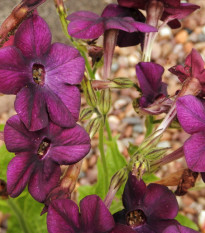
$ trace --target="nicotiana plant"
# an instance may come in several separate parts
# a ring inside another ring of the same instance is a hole
[[[10,117],[0,129],[0,140],[6,143],[0,149],[0,210],[10,215],[8,222],[8,232],[91,233],[193,233],[198,231],[198,226],[178,213],[178,206],[176,195],[184,195],[197,181],[198,172],[205,182],[205,155],[204,143],[205,137],[204,66],[204,60],[194,48],[185,60],[185,64],[172,67],[168,70],[177,76],[182,84],[174,96],[170,96],[167,90],[168,84],[161,81],[165,68],[151,61],[153,44],[159,32],[166,24],[172,28],[180,27],[180,20],[197,10],[199,6],[174,0],[118,0],[118,4],[108,4],[100,15],[83,10],[68,14],[62,0],[54,0],[63,31],[71,46],[60,43],[51,43],[52,37],[48,25],[38,13],[37,8],[47,0],[22,0],[0,26],[0,93],[7,95],[11,94],[16,95],[15,104],[16,115]],[[133,107],[137,114],[146,115],[146,136],[140,146],[130,145],[128,149],[130,157],[127,161],[119,151],[116,139],[112,134],[107,117],[112,105],[112,89],[130,88],[139,93],[139,98],[133,100]],[[111,67],[115,46],[126,47],[139,45],[142,51],[141,59],[136,65],[136,82],[131,81],[128,77],[115,77],[111,79]],[[81,169],[83,160],[90,150],[92,139],[98,133],[100,157],[97,162],[98,180],[92,187],[78,187],[79,205],[73,195]],[[191,135],[181,147],[171,153],[167,152],[169,148],[158,147],[159,140],[171,123],[175,123]],[[160,180],[153,174],[164,165],[185,156],[187,167],[176,175],[171,174]],[[174,179],[174,184],[178,187],[175,193],[168,189],[170,177]],[[162,113],[166,114],[158,126],[159,121],[154,121],[154,116]],[[88,106],[81,109],[81,92]],[[103,73],[97,81],[96,72],[102,68]],[[103,44],[98,43],[103,35]],[[88,124],[84,130],[84,120]]]

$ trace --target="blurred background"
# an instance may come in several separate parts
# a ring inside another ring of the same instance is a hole
[[[193,0],[187,2],[200,5],[201,9],[192,14],[182,21],[182,27],[176,30],[172,30],[168,27],[164,27],[160,33],[155,43],[151,60],[165,67],[165,71],[162,79],[168,84],[168,91],[169,95],[174,95],[181,85],[177,77],[169,73],[168,69],[174,65],[183,63],[186,57],[194,47],[202,56],[205,60],[205,0]],[[120,152],[128,159],[129,155],[127,149],[129,142],[138,145],[143,141],[145,132],[144,121],[144,116],[140,116],[133,110],[132,101],[139,96],[135,90],[125,89],[120,91],[116,90],[112,91],[112,107],[108,118],[112,130],[113,136],[118,135],[118,144]],[[113,77],[128,77],[137,83],[135,71],[135,67],[141,58],[141,53],[139,45],[134,47],[122,48],[116,47],[115,54],[113,59],[112,72]],[[205,230],[205,188],[200,190],[195,190],[189,191],[184,197],[178,197],[180,212],[192,220],[198,225],[202,221]],[[92,148],[89,154],[84,161],[82,171],[77,186],[92,184],[96,182],[97,175],[96,162],[99,155],[98,146],[98,134],[92,140]],[[53,0],[47,0],[47,2],[39,7],[39,14],[46,20],[50,27],[53,37],[53,41],[68,43],[61,29],[60,23],[57,15]],[[104,0],[82,0],[78,1],[74,0],[66,0],[64,5],[69,9],[69,13],[79,10],[89,10],[94,12],[100,14],[105,6],[110,3],[115,3],[118,1]],[[189,136],[184,131],[175,129],[169,129],[164,133],[159,146],[166,147],[170,147],[170,152],[180,147]],[[8,118],[15,114],[14,105],[15,96],[6,96],[0,95],[0,124],[5,124]],[[164,178],[168,173],[172,173],[187,166],[183,158],[163,167],[156,175]],[[7,16],[8,16],[12,9],[19,1],[17,0],[0,0],[0,25]],[[0,233],[6,232],[6,219],[10,216],[0,213],[0,228]],[[86,106],[84,98],[82,98],[82,106]],[[96,74],[100,77],[101,71]],[[163,117],[162,114],[159,119]]]

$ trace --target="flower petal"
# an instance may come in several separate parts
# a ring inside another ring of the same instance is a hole
[[[175,196],[167,187],[157,184],[149,184],[146,190],[146,192],[143,199],[143,205],[144,203],[143,212],[144,210],[146,216],[149,216],[149,218],[162,219],[171,219],[175,218],[178,212],[178,204]]]
[[[70,46],[59,43],[55,43],[53,44],[52,44],[48,53],[45,58],[45,66],[46,78],[45,83],[49,86],[53,84],[57,84],[61,83],[68,84],[78,84],[82,81],[84,74],[85,67],[85,63],[83,58],[80,54],[77,49],[70,47]]]
[[[1,83],[0,88],[0,92],[6,94],[17,94],[17,92],[29,82],[29,74],[30,70],[28,65],[24,59],[21,52],[16,48],[13,46],[9,47],[11,46],[0,49],[0,81]]]
[[[78,206],[73,201],[66,199],[62,199],[60,200],[56,200],[52,201],[48,208],[47,223],[49,233],[74,233],[79,232],[80,229],[79,214]]]
[[[202,101],[201,101],[197,98],[191,95],[187,95],[179,98],[176,103],[176,106],[178,119],[180,123],[183,128],[187,133],[192,134],[198,132],[199,132],[205,129],[205,108]]]
[[[38,62],[39,58],[37,57],[40,57],[45,54],[48,50],[51,44],[51,33],[47,24],[41,17],[35,14],[33,14],[33,15],[23,22],[20,26],[15,35],[15,37],[14,42],[17,47],[18,48],[22,51],[23,55],[27,58],[36,58]]]
[[[58,182],[59,182],[61,173],[60,166],[54,163],[47,158],[46,159],[46,156],[44,161],[42,160],[36,161],[36,168],[31,177],[28,185],[28,189],[30,193],[36,201],[43,202],[46,198],[50,191],[57,186]],[[36,156],[36,160],[37,160],[37,154]]]
[[[203,71],[204,69],[204,61],[201,56],[197,51],[196,49],[192,49],[191,53],[188,55],[185,61],[185,64],[191,68],[192,76],[192,77],[196,77],[197,79],[197,75]]]
[[[68,108],[65,105],[60,98],[47,88],[47,90],[45,90],[44,95],[47,107],[47,109],[50,119],[56,124],[62,127],[74,127],[76,123],[75,120],[72,115]]]
[[[161,94],[165,95],[166,96],[167,94],[166,87],[167,86],[162,83],[162,75],[164,71],[163,67],[155,63],[149,62],[140,62],[136,67],[136,71],[137,77],[139,81],[140,87],[142,90],[143,95],[144,99],[142,100],[141,101],[142,107],[146,107],[150,104],[154,102],[155,98]]]
[[[38,149],[37,146],[38,145],[40,140],[41,140],[38,134],[31,132],[28,131],[25,126],[20,119],[18,115],[14,115],[16,116],[12,116],[7,122],[4,131],[4,137],[6,146],[9,151],[14,152],[32,151],[33,150]]]
[[[130,227],[125,225],[120,224],[116,224],[115,227],[111,233],[135,233],[137,232]],[[144,233],[144,231],[142,232]]]
[[[103,18],[99,16],[98,15],[88,11],[78,11],[68,16],[67,18],[70,22],[68,25],[68,31],[70,35],[76,38],[83,39],[93,39],[97,38],[103,34],[104,32],[104,25]]]
[[[62,84],[58,84],[55,82],[51,84],[53,85],[49,85],[49,87],[61,100],[65,105],[76,121],[78,121],[79,117],[79,113],[81,104],[81,96],[78,87],[69,85]]]
[[[62,133],[55,137],[55,141],[50,149],[49,153],[52,159],[56,162],[60,164],[72,164],[77,162],[83,158],[89,152],[90,148],[90,140],[89,136],[85,130],[84,130],[81,126],[77,125],[73,128],[62,130]],[[52,125],[50,125],[51,129]]]
[[[29,153],[23,153],[19,154],[11,160],[8,166],[7,173],[7,190],[10,196],[13,197],[17,197],[22,192],[29,181],[32,174],[35,168],[35,160],[34,156]]]
[[[202,132],[196,133],[191,136],[184,144],[184,151],[187,164],[190,169],[196,172],[205,172],[205,147],[204,142],[205,138],[205,134],[202,130]]]
[[[198,232],[190,228],[183,226],[182,226],[179,224],[174,224],[176,225],[171,225],[164,230],[163,233],[198,233]]]
[[[94,195],[89,195],[91,196],[86,196],[80,203],[80,207],[82,222],[82,228],[83,232],[96,232],[100,233],[109,232],[114,226],[115,225],[114,220],[111,214],[103,202],[98,196]]]
[[[132,210],[141,203],[141,201],[144,195],[146,190],[146,186],[143,180],[138,181],[137,178],[130,173],[129,176],[127,183],[126,183],[123,195],[123,204],[126,210],[130,211],[131,210]]]
[[[15,109],[18,114],[20,118],[29,130],[34,131],[39,130],[47,126],[48,122],[48,116],[45,103],[43,89],[40,87],[36,85],[30,85],[30,86],[22,88],[20,92],[17,95],[15,103]]]

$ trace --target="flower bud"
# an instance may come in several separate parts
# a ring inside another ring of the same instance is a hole
[[[104,89],[106,90],[102,90],[100,94],[99,107],[100,112],[104,115],[106,115],[110,109],[111,105],[111,94],[110,89]]]
[[[84,79],[81,83],[83,89],[83,93],[84,92],[87,104],[93,107],[94,109],[97,105],[97,98],[94,90],[91,84],[90,80],[89,80],[86,78],[84,78]]]
[[[94,112],[94,109],[91,107],[87,108],[85,108],[81,110],[80,115],[80,119],[78,120],[82,121],[87,120],[91,118]]]
[[[95,134],[96,134],[102,125],[103,124],[103,120],[102,116],[99,116],[91,120],[88,124],[86,128],[86,130],[89,134],[91,139]]]
[[[130,88],[135,86],[135,82],[134,84],[129,78],[119,77],[120,78],[115,78],[112,80],[110,81],[112,81],[109,85],[110,88],[116,88],[121,89],[126,88]]]

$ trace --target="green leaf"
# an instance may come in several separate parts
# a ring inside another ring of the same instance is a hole
[[[155,127],[153,121],[154,123],[154,117],[150,115],[149,114],[146,118],[145,123],[146,129],[146,133],[145,137],[147,137],[152,134],[152,132],[154,128]]]
[[[199,231],[199,229],[197,225],[191,220],[187,217],[179,213],[178,214],[175,219],[182,225],[190,228],[194,230]]]
[[[3,131],[4,129],[5,124],[4,126],[4,124],[0,124],[0,131]]]
[[[161,179],[154,174],[150,173],[145,173],[143,176],[143,181],[146,183],[150,183],[154,182],[158,180],[159,180]]]
[[[14,154],[7,151],[6,146],[4,145],[0,147],[0,179],[4,180],[5,182],[7,179],[6,175],[7,171],[7,168],[8,164],[10,161],[14,156]]]
[[[46,217],[46,213],[42,216],[40,216],[40,214],[44,206],[43,204],[38,202],[34,200],[28,192],[26,189],[20,196],[14,199],[2,200],[0,198],[0,210],[5,213],[9,214],[10,216],[8,220],[8,228],[7,232],[14,233],[12,232],[25,233],[47,233]]]

